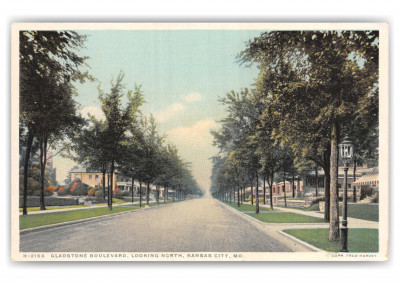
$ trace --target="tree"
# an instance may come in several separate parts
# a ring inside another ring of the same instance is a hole
[[[73,145],[67,156],[72,157],[73,160],[83,165],[88,169],[102,172],[102,178],[103,198],[105,199],[106,186],[105,185],[105,179],[107,170],[109,153],[108,154],[106,146],[103,142],[106,138],[107,134],[105,121],[96,119],[94,116],[90,115],[87,122],[87,126],[75,132],[73,139]]]
[[[141,146],[143,150],[143,154],[140,165],[140,169],[139,169],[142,180],[147,183],[146,200],[147,205],[149,204],[150,188],[150,184],[153,183],[161,171],[161,166],[160,162],[162,148],[161,147],[164,141],[165,137],[164,135],[159,135],[157,131],[157,126],[154,118],[151,114],[149,118],[146,117],[142,119],[141,124],[143,135],[142,145]]]
[[[276,131],[281,138],[305,148],[309,153],[313,152],[312,157],[323,157],[323,166],[326,177],[330,173],[330,229],[329,238],[332,242],[339,238],[339,225],[337,180],[338,160],[337,147],[341,133],[340,129],[344,129],[353,123],[357,111],[359,116],[368,121],[372,119],[365,110],[369,104],[368,98],[377,96],[378,70],[379,35],[377,31],[290,31],[286,32],[267,32],[250,42],[248,48],[240,54],[242,62],[257,62],[260,69],[260,73],[257,83],[261,92],[271,105],[270,112],[282,119]],[[293,129],[296,133],[297,139],[292,135],[286,136],[286,132],[282,132],[281,124],[286,129]],[[321,142],[317,149],[307,141]],[[330,160],[327,168],[326,160]],[[303,152],[300,148],[296,152]]]
[[[84,65],[86,58],[76,54],[76,50],[83,47],[85,37],[70,31],[20,31],[20,51],[19,55],[20,79],[20,125],[26,129],[26,141],[24,163],[24,182],[23,215],[27,214],[26,206],[28,167],[33,140],[36,136],[40,144],[41,178],[42,193],[41,198],[41,209],[45,209],[44,202],[44,179],[48,139],[60,138],[65,130],[76,122],[76,107],[72,98],[73,88],[70,82],[74,80],[83,81],[89,74],[79,72],[79,67]],[[55,115],[59,115],[61,119],[54,119]]]
[[[105,124],[106,124],[105,137],[103,141],[106,151],[109,155],[110,173],[110,181],[111,187],[108,191],[108,205],[111,211],[112,209],[113,186],[114,178],[113,176],[116,164],[124,154],[124,148],[122,142],[124,140],[126,133],[131,125],[136,121],[140,106],[143,104],[143,97],[140,86],[135,86],[135,91],[129,90],[126,95],[128,101],[126,107],[123,108],[121,104],[121,100],[123,96],[122,92],[124,88],[122,84],[124,76],[121,72],[115,81],[116,82],[111,81],[111,89],[109,93],[105,93],[99,88],[99,98],[102,105],[102,109],[106,117]]]

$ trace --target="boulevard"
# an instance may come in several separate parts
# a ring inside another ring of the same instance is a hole
[[[126,214],[107,217],[88,222],[54,228],[25,234],[21,234],[20,245],[20,252],[289,252],[294,249],[282,239],[271,233],[261,231],[249,221],[239,215],[225,205],[215,199],[207,197],[203,198],[184,201],[132,212]]]

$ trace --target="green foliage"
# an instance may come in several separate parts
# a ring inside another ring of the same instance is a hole
[[[69,211],[63,212],[45,213],[45,219],[43,214],[39,214],[26,216],[20,216],[20,230],[37,227],[39,226],[43,226],[65,222],[101,216],[124,212],[138,209],[139,208],[115,207],[112,212],[107,207],[99,208],[76,210]]]
[[[84,196],[88,195],[88,194],[90,187],[90,186],[84,183],[80,182],[75,186],[75,188],[72,194],[72,195],[79,196]]]
[[[263,222],[272,223],[323,223],[325,219],[298,214],[285,212],[283,213],[277,213],[255,214],[248,214],[251,216]]]
[[[377,192],[373,194],[372,199],[372,203],[379,203],[379,192]]]
[[[372,253],[379,252],[379,239],[378,230],[374,229],[349,229],[348,236],[348,248],[350,253]],[[328,229],[287,229],[283,231],[297,238],[323,250],[330,252],[340,252],[340,242],[332,242],[328,241],[328,236],[329,232]]]
[[[62,189],[58,191],[58,195],[60,196],[64,196],[70,194],[69,189],[69,187],[63,187]]]
[[[360,201],[361,200],[367,197],[371,197],[373,192],[373,190],[371,186],[367,185],[363,185],[362,187],[361,185]]]

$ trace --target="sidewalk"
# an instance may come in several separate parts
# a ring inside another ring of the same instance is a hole
[[[379,222],[372,221],[360,219],[356,218],[348,217],[348,228],[360,228],[379,229]],[[298,209],[282,207],[280,206],[275,206],[274,208],[284,212],[286,212],[298,214],[319,218],[323,218],[323,212],[319,211],[306,211]],[[285,228],[288,225],[292,227],[292,225],[303,228],[306,226],[304,225],[311,226],[317,228],[324,228],[329,227],[329,223],[324,223],[322,224],[317,224],[313,225],[307,224],[285,224]],[[269,205],[260,204],[260,207],[269,208]],[[249,201],[247,204],[251,204]]]
[[[231,206],[223,202],[220,202],[232,211],[243,218],[245,218],[267,234],[276,237],[274,238],[279,238],[294,249],[300,249],[301,252],[304,247],[312,251],[319,252],[325,252],[324,250],[291,235],[284,232],[287,229],[329,229],[329,223],[273,223],[263,222]],[[274,209],[281,211],[268,212],[268,214],[281,213],[291,213],[323,219],[323,212],[317,211],[306,211],[298,209],[288,208],[278,206],[274,206]],[[377,229],[379,229],[379,222],[377,222],[348,217],[348,228]],[[269,208],[269,205],[260,204],[260,207]],[[251,205],[251,202],[243,202],[243,204]],[[293,244],[298,244],[297,246],[293,246]]]

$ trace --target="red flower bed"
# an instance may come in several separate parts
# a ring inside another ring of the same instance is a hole
[[[71,186],[70,191],[72,193],[73,193],[76,187],[80,182],[76,182]]]
[[[49,186],[45,188],[45,191],[52,192],[54,192],[55,188],[54,186]]]
[[[62,185],[58,190],[58,192],[61,192],[64,188]]]

